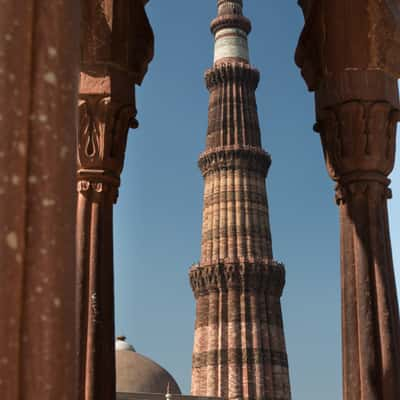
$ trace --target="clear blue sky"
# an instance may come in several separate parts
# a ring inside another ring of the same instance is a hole
[[[208,26],[216,11],[216,0],[151,0],[146,8],[156,36],[155,56],[142,87],[137,90],[139,129],[130,132],[119,202],[115,210],[116,333],[125,334],[139,352],[155,360],[172,373],[184,393],[190,392],[191,366],[195,305],[188,279],[188,268],[199,259],[200,248],[203,181],[197,166],[198,155],[204,149],[207,124],[208,93],[203,82],[203,72],[212,65],[213,42]],[[293,400],[337,400],[341,394],[340,299],[338,210],[334,202],[333,184],[326,174],[319,138],[312,130],[314,122],[313,95],[308,92],[293,59],[294,52],[303,21],[302,13],[294,0],[248,0],[244,2],[246,15],[253,21],[253,31],[249,37],[251,61],[261,72],[261,82],[257,92],[258,107],[264,148],[272,154],[272,165],[267,182],[270,205],[274,257],[286,264],[287,282],[282,300]],[[392,186],[395,198],[391,203],[392,222],[400,218],[400,174],[396,173],[397,178]],[[399,248],[400,232],[393,229],[393,248]]]

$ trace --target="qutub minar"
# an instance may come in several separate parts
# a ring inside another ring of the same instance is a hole
[[[196,300],[196,318],[192,372],[192,395],[217,396],[229,399],[248,399],[287,400],[291,398],[289,381],[288,364],[283,327],[280,299],[285,281],[285,267],[273,259],[265,180],[271,161],[269,154],[262,150],[255,94],[259,79],[259,72],[250,65],[247,39],[252,23],[242,14],[243,0],[218,0],[218,17],[211,22],[211,29],[215,37],[214,66],[205,73],[206,86],[210,92],[208,129],[205,152],[200,155],[199,166],[204,178],[204,201],[201,252],[201,262],[190,269],[190,279]]]

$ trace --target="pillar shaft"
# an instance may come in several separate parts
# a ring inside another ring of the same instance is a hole
[[[400,327],[388,222],[387,199],[391,196],[388,177],[394,166],[396,125],[400,118],[397,79],[400,74],[398,10],[393,2],[337,0],[330,2],[301,1],[307,21],[296,52],[296,59],[310,90],[315,91],[317,122],[315,129],[319,132],[328,171],[331,177],[336,183],[336,197],[340,212],[341,238],[342,323],[343,381],[343,395],[345,400],[394,400],[400,398]]]
[[[137,127],[134,86],[141,83],[152,55],[153,35],[144,10],[144,2],[139,0],[84,0],[82,7],[82,43],[80,93],[79,104],[80,124],[78,138],[78,168],[77,172],[78,188],[77,238],[78,288],[78,314],[80,399],[90,400],[115,399],[114,299],[113,276],[113,206],[117,200],[121,172],[123,168],[128,129]]]
[[[77,397],[75,330],[75,227],[74,220],[76,197],[74,189],[76,112],[79,66],[79,0],[51,2],[37,0],[17,1],[3,1],[0,16],[0,125],[1,132],[0,153],[1,180],[0,185],[0,397],[5,400],[25,399],[24,400],[73,398]]]
[[[345,400],[372,399],[392,400],[400,396],[400,377],[398,368],[400,360],[400,352],[399,319],[388,223],[387,199],[391,194],[386,176],[393,169],[396,124],[400,115],[397,101],[392,102],[382,100],[370,101],[351,100],[327,106],[323,100],[325,92],[318,103],[326,105],[318,111],[319,121],[315,127],[320,133],[329,172],[337,182],[336,195],[340,209],[341,237],[343,363],[343,380],[344,396]],[[394,85],[393,92],[397,92],[397,83],[381,75],[379,79],[375,77],[375,84],[379,84],[381,79],[385,79],[386,83]],[[369,81],[373,83],[373,77],[369,75]]]
[[[90,94],[82,93],[88,88],[82,88],[85,79],[81,79],[80,124],[78,143],[78,202],[77,225],[78,296],[79,306],[80,352],[82,389],[82,395],[85,400],[110,399],[115,398],[114,307],[113,266],[113,237],[112,233],[113,205],[117,198],[119,183],[119,176],[122,166],[128,130],[130,123],[136,113],[134,105],[113,103],[111,94]]]
[[[340,201],[342,255],[343,321],[344,370],[343,374],[345,399],[392,399],[400,397],[399,374],[398,370],[400,351],[398,317],[398,309],[392,264],[386,200],[388,192],[384,184],[372,181],[362,181],[348,185],[345,198]]]

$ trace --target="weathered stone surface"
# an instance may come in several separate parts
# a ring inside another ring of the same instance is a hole
[[[214,67],[207,71],[205,77],[207,87],[210,92],[209,117],[206,151],[200,155],[199,165],[205,181],[201,254],[201,262],[190,269],[190,281],[196,300],[196,320],[192,372],[192,395],[219,396],[229,399],[290,399],[289,372],[283,330],[280,300],[285,280],[284,266],[273,261],[272,247],[265,182],[271,160],[269,154],[262,150],[255,94],[259,79],[259,72],[248,64],[247,34],[251,28],[250,21],[242,16],[242,0],[218,0],[219,15],[212,23],[212,31],[216,36],[216,50]]]
[[[149,63],[153,56],[153,34],[143,5],[148,1],[136,0],[82,0],[82,14],[81,25],[82,29],[81,44],[81,71],[87,75],[94,77],[109,77],[111,71],[122,74],[124,82],[140,84],[144,77]]]
[[[310,90],[318,89],[322,81],[329,77],[333,77],[346,71],[368,70],[375,71],[383,71],[393,77],[398,77],[400,73],[400,28],[398,22],[400,8],[397,0],[352,0],[348,1],[340,0],[322,2],[315,0],[303,0],[299,2],[303,9],[305,17],[305,26],[301,34],[296,53],[296,62],[299,66]]]
[[[74,219],[76,200],[74,174],[76,159],[75,149],[76,111],[79,68],[79,1],[73,0],[52,2],[11,0],[1,2],[0,25],[0,165],[1,170],[0,187],[0,397],[4,400],[26,399],[33,400],[73,399],[77,397],[76,372],[75,313],[75,228]]]
[[[296,54],[296,60],[310,89],[315,91],[317,123],[315,128],[320,134],[328,172],[336,184],[336,197],[340,210],[341,234],[343,364],[343,380],[344,400],[394,400],[400,398],[400,326],[388,223],[387,200],[391,195],[388,177],[394,166],[396,125],[400,118],[397,80],[400,71],[399,48],[400,10],[397,2],[369,0],[365,1],[355,0],[351,1],[338,0],[331,2],[301,1],[306,19],[306,24],[301,36]]]

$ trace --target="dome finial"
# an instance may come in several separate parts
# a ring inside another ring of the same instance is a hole
[[[126,340],[126,336],[122,335],[120,335],[116,337],[115,348],[116,351],[122,350],[126,350],[135,352],[135,350],[133,346],[129,344]]]

